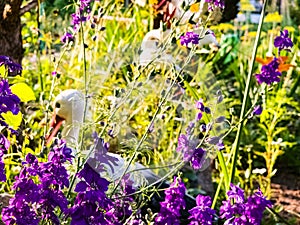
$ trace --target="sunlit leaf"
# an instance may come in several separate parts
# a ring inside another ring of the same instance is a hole
[[[27,102],[32,100],[36,100],[35,95],[31,87],[24,83],[18,83],[11,86],[11,88],[12,92],[18,96],[22,102]]]
[[[7,124],[11,127],[16,130],[20,125],[22,120],[22,113],[20,112],[16,115],[15,115],[10,111],[6,112],[8,113],[3,113],[1,114]]]

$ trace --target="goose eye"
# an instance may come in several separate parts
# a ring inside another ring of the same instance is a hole
[[[211,34],[210,33],[209,29],[208,31],[205,32],[205,35]]]
[[[62,105],[58,102],[56,102],[55,105],[56,108],[60,108],[61,106]]]

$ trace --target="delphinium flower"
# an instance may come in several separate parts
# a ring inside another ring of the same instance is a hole
[[[180,37],[180,41],[181,45],[186,45],[187,47],[190,43],[195,45],[199,44],[199,35],[193,32],[186,32],[186,34]]]
[[[79,7],[76,11],[75,13],[71,14],[72,18],[72,22],[74,34],[67,32],[65,33],[61,39],[62,43],[67,43],[71,41],[74,41],[74,35],[76,33],[77,33],[80,27],[80,24],[85,22],[89,20],[90,18],[90,13],[91,11],[90,6],[91,0],[80,0],[79,3]]]
[[[2,134],[0,134],[0,181],[4,182],[6,181],[5,166],[3,160],[3,156],[8,149],[10,145],[10,143],[6,137]]]
[[[287,30],[283,30],[285,31],[280,31],[280,36],[277,36],[274,41],[274,46],[279,49],[278,50],[279,55],[282,50],[290,51],[290,47],[291,48],[293,47],[293,43],[289,37],[288,32]]]
[[[18,114],[20,110],[19,108],[20,100],[18,96],[12,93],[9,85],[8,81],[4,79],[1,79],[0,82],[0,114],[5,113],[9,111],[16,115]],[[1,119],[3,119],[2,116]]]
[[[256,105],[258,106],[255,106],[252,113],[255,115],[261,115],[262,111],[262,107],[260,105]]]
[[[74,41],[74,37],[70,32],[66,32],[61,38],[61,42],[65,44],[70,42],[73,41]],[[53,74],[51,75],[57,75],[55,74],[51,73]]]
[[[113,205],[114,203],[113,211],[114,215],[121,221],[126,219],[130,217],[133,211],[132,206],[131,204],[135,201],[133,197],[129,195],[135,192],[135,190],[132,185],[133,185],[133,183],[130,179],[129,173],[122,178],[119,190],[113,197]]]
[[[86,163],[83,169],[78,173],[78,177],[82,179],[75,187],[75,192],[78,193],[74,202],[74,205],[70,208],[68,213],[71,218],[71,225],[79,225],[77,224],[86,225],[94,225],[98,224],[109,225],[115,225],[119,224],[117,219],[113,212],[113,202],[107,197],[105,193],[108,189],[109,182],[105,179],[100,176],[90,165]]]
[[[190,221],[189,225],[199,225],[203,224],[208,225],[212,225],[213,219],[213,217],[216,212],[215,210],[211,209],[211,206],[212,202],[210,197],[209,196],[205,196],[199,195],[196,198],[196,202],[197,206],[196,206],[190,210],[189,211],[190,215],[189,219]]]
[[[71,161],[71,150],[66,146],[65,141],[58,140],[49,153],[47,162],[38,162],[38,158],[30,153],[26,155],[25,160],[22,164],[22,169],[13,186],[13,188],[16,192],[14,197],[10,201],[9,206],[3,209],[2,214],[3,221],[7,224],[38,224],[40,220],[52,221],[53,224],[61,224],[55,212],[55,208],[59,207],[61,212],[65,214],[67,213],[67,208],[68,202],[61,189],[69,186],[69,177],[63,164],[67,161]],[[33,182],[37,177],[38,179],[38,183]]]
[[[230,186],[231,190],[227,192],[228,200],[222,202],[222,206],[220,208],[220,218],[226,219],[225,224],[254,225],[259,225],[263,216],[263,213],[266,208],[272,206],[271,202],[265,198],[262,194],[260,190],[252,195],[247,199],[245,199],[244,192],[241,188],[232,184]]]
[[[185,208],[186,204],[184,199],[185,191],[186,193],[186,188],[184,184],[181,180],[182,179],[178,178],[174,177],[174,181],[173,182],[168,189],[165,190],[165,199],[164,201],[160,203],[160,210],[158,214],[155,219],[156,225],[179,225],[180,223],[179,219],[180,215],[180,210]]]
[[[216,8],[224,9],[225,8],[225,4],[224,0],[205,0],[208,4],[208,10],[211,11],[212,11]]]
[[[20,73],[22,70],[22,66],[19,64],[14,62],[10,57],[2,55],[0,55],[0,66],[4,65],[9,72],[13,73],[15,72]]]
[[[279,82],[280,80],[281,73],[278,69],[279,65],[278,59],[276,58],[274,58],[269,64],[265,65],[262,66],[260,74],[256,74],[256,78],[259,84],[265,83],[269,85],[275,82]]]

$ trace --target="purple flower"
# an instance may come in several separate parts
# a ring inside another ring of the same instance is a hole
[[[1,159],[0,161],[0,182],[5,182],[6,181],[5,166],[5,165],[2,161]]]
[[[195,106],[197,109],[203,112],[205,111],[205,107],[203,101],[203,99],[199,99],[196,103]]]
[[[256,74],[256,78],[259,84],[263,83],[263,82],[269,85],[275,82],[279,82],[280,80],[281,73],[278,69],[279,65],[278,59],[276,58],[274,58],[269,64],[265,65],[262,66],[260,74]]]
[[[5,165],[3,161],[2,162],[2,157],[4,154],[8,149],[10,145],[10,143],[7,139],[3,134],[0,134],[0,182],[5,182],[6,180]]]
[[[98,136],[96,132],[91,136],[94,138],[94,144],[95,148],[94,152],[94,156],[89,158],[88,160],[88,164],[97,172],[100,172],[105,171],[104,164],[110,167],[111,171],[114,172],[114,166],[117,166],[118,164],[118,159],[112,156],[107,154],[109,149],[109,144],[108,142],[104,142],[104,140]]]
[[[71,161],[70,149],[67,148],[64,141],[58,141],[48,156],[48,161],[39,163],[35,155],[29,154],[26,155],[25,160],[22,164],[23,167],[19,175],[13,185],[13,189],[15,190],[15,196],[10,201],[10,205],[2,210],[2,217],[6,224],[37,224],[41,219],[50,221],[54,224],[61,224],[55,212],[55,208],[59,207],[60,211],[66,214],[68,202],[61,189],[69,186],[69,176],[63,164],[67,161]],[[38,182],[37,184],[33,181],[32,177],[38,178]]]
[[[72,34],[68,32],[66,32],[61,38],[61,42],[65,44],[70,42],[75,40],[74,39],[74,38]],[[53,73],[51,74],[55,76],[57,73],[58,72],[51,72]]]
[[[75,188],[75,192],[78,192],[73,206],[69,210],[68,214],[71,218],[71,225],[86,224],[99,224],[108,225],[119,224],[116,215],[112,213],[114,209],[112,201],[107,197],[105,193],[108,189],[109,182],[105,179],[101,178],[100,174],[93,170],[90,165],[86,163],[83,169],[79,172],[78,177],[84,179],[78,183]]]
[[[8,70],[8,71],[12,73],[16,71],[16,72],[20,73],[22,70],[22,66],[19,64],[14,62],[10,57],[2,55],[0,55],[0,66],[4,65]]]
[[[274,41],[274,46],[278,48],[279,55],[282,50],[290,51],[289,47],[290,48],[293,47],[293,43],[289,37],[288,35],[288,31],[286,30],[282,31],[280,31],[280,36],[277,36]]]
[[[251,196],[247,199],[245,199],[243,190],[237,186],[231,184],[230,186],[231,190],[227,192],[228,200],[222,202],[222,206],[220,208],[220,218],[226,219],[225,224],[254,225],[259,225],[263,216],[263,213],[266,207],[271,207],[272,205],[270,201],[265,199],[260,190]]]
[[[0,114],[3,113],[10,111],[15,115],[17,115],[19,112],[20,111],[19,106],[20,100],[18,96],[12,93],[7,80],[3,79],[1,80],[0,81]],[[1,118],[2,120],[2,117]]]
[[[189,46],[187,45],[191,43],[195,45],[198,44],[199,44],[199,35],[193,32],[187,32],[186,34],[180,37],[180,41],[181,45],[184,45]]]
[[[216,8],[224,9],[225,7],[225,5],[224,0],[205,0],[208,4],[208,10],[211,11],[212,11]]]
[[[262,111],[262,107],[259,105],[258,105],[254,107],[253,112],[254,115],[261,115]]]
[[[196,206],[190,210],[189,211],[190,215],[192,215],[188,218],[191,220],[189,224],[190,225],[194,225],[203,224],[212,225],[213,219],[213,217],[216,212],[216,211],[210,208],[212,203],[211,199],[209,196],[205,196],[199,195],[196,198],[196,202],[197,206]]]
[[[169,188],[165,190],[165,200],[159,204],[161,205],[160,211],[155,219],[156,225],[179,225],[180,209],[185,208],[185,202],[184,198],[186,189],[184,183],[180,180],[182,179],[178,178],[174,177],[174,181],[170,186]]]
[[[179,138],[178,139],[178,145],[176,149],[177,152],[181,152],[183,155],[183,160],[187,162],[190,161],[190,160],[194,153],[196,148],[196,145],[194,141],[189,140],[189,138],[188,136],[184,134],[180,134]]]
[[[191,160],[191,164],[193,168],[193,169],[197,170],[201,168],[205,158],[205,150],[201,148],[196,148],[192,156],[190,162]]]

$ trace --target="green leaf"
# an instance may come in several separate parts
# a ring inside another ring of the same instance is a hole
[[[24,83],[18,83],[11,86],[11,88],[12,92],[18,96],[22,102],[27,102],[32,100],[36,100],[35,95],[31,87]]]
[[[16,130],[20,125],[22,120],[22,113],[20,112],[16,115],[15,115],[10,111],[6,112],[8,113],[3,113],[1,114],[7,124],[11,127]]]

